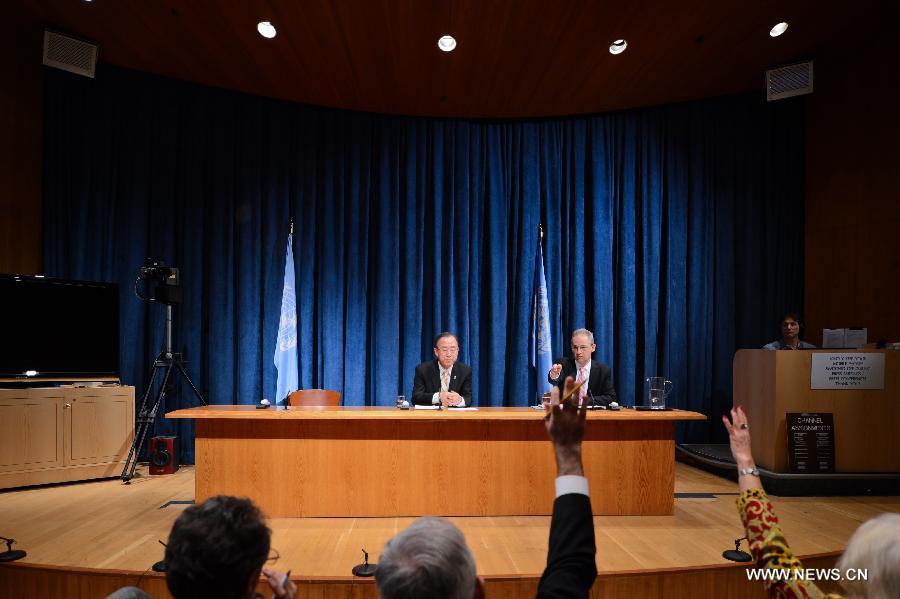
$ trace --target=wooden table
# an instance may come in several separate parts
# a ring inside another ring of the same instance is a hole
[[[435,515],[453,516],[550,515],[552,508],[556,470],[553,449],[545,431],[542,412],[528,408],[481,408],[476,411],[399,410],[385,407],[300,407],[259,410],[252,406],[212,405],[169,412],[167,418],[187,418],[196,420],[196,502],[214,495],[226,494],[251,497],[269,517],[371,517]],[[674,509],[674,422],[706,419],[699,413],[680,411],[642,412],[623,410],[589,412],[583,448],[584,469],[590,482],[593,510],[596,515],[671,515]]]

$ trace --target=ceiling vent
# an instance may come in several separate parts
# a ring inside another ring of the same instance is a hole
[[[771,101],[799,95],[809,94],[813,92],[813,61],[808,61],[774,68],[766,71],[766,78],[767,100]]]
[[[51,31],[44,30],[43,64],[49,66],[80,75],[94,78],[99,45],[70,36]]]

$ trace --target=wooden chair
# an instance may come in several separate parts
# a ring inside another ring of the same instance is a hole
[[[303,389],[294,392],[289,395],[288,400],[290,406],[340,406],[340,392],[331,390],[319,389]]]

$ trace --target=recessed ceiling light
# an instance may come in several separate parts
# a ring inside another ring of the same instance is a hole
[[[620,54],[626,50],[627,46],[627,41],[623,39],[619,39],[614,41],[609,47],[609,52],[614,55]]]
[[[781,22],[777,24],[770,30],[769,35],[772,37],[777,37],[784,33],[788,27],[788,22]]]
[[[257,26],[258,32],[264,37],[268,39],[274,38],[277,32],[274,26],[268,21],[260,21]]]
[[[442,51],[447,52],[453,51],[456,47],[457,43],[454,37],[449,35],[445,35],[440,38],[438,42],[438,46]]]

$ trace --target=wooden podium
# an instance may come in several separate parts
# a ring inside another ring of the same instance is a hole
[[[756,350],[746,349],[737,351],[733,363],[733,405],[743,405],[752,428],[753,455],[759,466],[777,472],[789,472],[785,413],[820,412],[833,413],[835,433],[835,468],[838,473],[863,472],[900,472],[900,358],[900,352],[888,350],[845,350],[841,349],[786,351]],[[813,353],[857,353],[861,351],[881,352],[885,355],[884,388],[879,390],[857,389],[811,389],[811,366]]]

